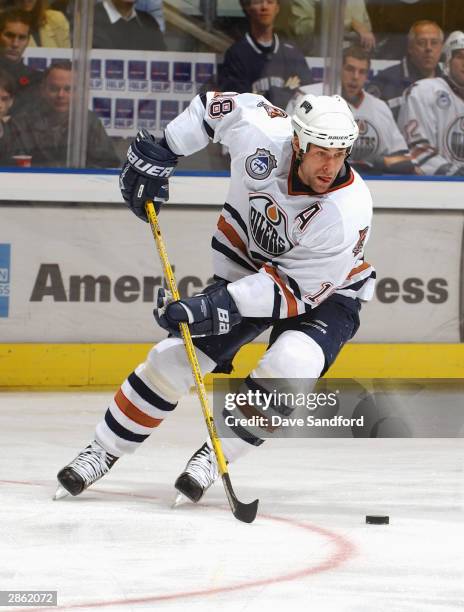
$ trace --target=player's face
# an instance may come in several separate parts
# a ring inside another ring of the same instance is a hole
[[[13,62],[18,62],[20,61],[29,41],[29,26],[21,22],[7,22],[4,28],[0,33],[0,47],[4,56]]]
[[[443,42],[441,32],[438,28],[432,25],[424,25],[416,28],[414,38],[408,42],[408,53],[413,63],[420,71],[425,72],[435,69],[438,63],[441,54]]]
[[[351,100],[359,95],[367,80],[369,67],[367,60],[363,60],[348,56],[345,59],[342,69],[342,94],[345,99]]]
[[[58,68],[51,71],[43,84],[42,93],[43,96],[56,113],[68,113],[70,105],[72,86],[72,75],[71,71],[63,70]]]
[[[10,109],[13,103],[13,98],[11,94],[4,89],[5,88],[0,87],[0,119],[8,115]]]
[[[456,84],[461,87],[464,87],[464,49],[462,49],[454,52],[450,62],[449,68],[451,77]]]
[[[252,22],[258,25],[265,26],[272,26],[279,11],[279,5],[277,0],[251,0],[251,1],[246,10],[249,17]]]
[[[298,170],[298,174],[303,183],[308,186],[317,193],[325,193],[330,187],[343,166],[346,154],[346,149],[336,148],[338,149],[330,149],[311,144],[308,152],[304,154]]]

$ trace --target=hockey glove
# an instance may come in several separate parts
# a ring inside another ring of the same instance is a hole
[[[172,174],[179,158],[169,149],[164,139],[157,143],[154,138],[146,129],[139,131],[135,140],[129,147],[127,154],[127,159],[120,173],[119,184],[122,195],[128,206],[140,219],[147,221],[145,206],[146,200],[153,200],[157,214],[162,203],[168,201],[169,195],[168,177]]]
[[[154,311],[154,315],[159,325],[175,336],[180,336],[179,323],[183,322],[188,323],[192,337],[199,337],[225,334],[229,332],[233,326],[239,324],[242,318],[232,297],[227,290],[227,282],[220,281],[205,289],[204,293],[177,301],[172,301],[171,293],[160,287],[158,294],[157,305]]]

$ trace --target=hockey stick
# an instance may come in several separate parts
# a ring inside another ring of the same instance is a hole
[[[209,407],[205,386],[188,325],[181,322],[180,329],[201,405],[204,418],[217,460],[219,470],[231,509],[235,517],[242,522],[251,523],[256,518],[259,500],[246,504],[239,501],[234,493],[221,443],[217,433],[212,413]],[[180,299],[176,281],[169,260],[155,209],[152,201],[146,201],[146,211],[167,281],[174,300]]]

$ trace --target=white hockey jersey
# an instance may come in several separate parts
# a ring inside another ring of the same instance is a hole
[[[361,177],[346,164],[330,190],[322,195],[314,194],[297,178],[291,141],[292,130],[289,116],[257,94],[210,93],[195,97],[188,108],[167,126],[165,137],[172,150],[177,154],[188,155],[206,146],[210,138],[227,146],[231,157],[231,176],[228,196],[212,240],[215,274],[231,282],[228,288],[242,315],[248,317],[285,318],[301,314],[316,306],[334,292],[364,300],[372,299],[375,273],[372,267],[364,261],[364,247],[369,235],[372,221],[372,200],[367,187]]]
[[[355,105],[346,100],[359,127],[359,136],[355,143],[350,157],[353,161],[360,162],[374,163],[386,156],[404,155],[409,153],[407,144],[394,119],[392,112],[385,102],[363,90],[359,104]],[[312,85],[300,87],[298,91],[300,95],[312,94],[323,95],[323,83],[318,83]],[[296,107],[297,96],[292,99],[286,109],[287,113],[292,115]]]
[[[447,80],[441,77],[418,80],[406,91],[398,119],[398,123],[404,134],[411,150],[412,155],[424,174],[445,173],[443,167],[447,164],[452,165],[446,170],[446,174],[453,174],[460,166],[464,165],[464,100],[454,92]]]

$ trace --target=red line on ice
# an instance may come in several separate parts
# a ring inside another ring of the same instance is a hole
[[[170,594],[149,596],[138,598],[104,601],[98,601],[45,608],[41,607],[42,611],[69,610],[83,608],[95,608],[153,603],[167,601],[225,593],[278,583],[288,582],[334,569],[341,565],[354,555],[356,551],[354,544],[343,536],[324,528],[292,519],[265,514],[258,514],[258,518],[285,524],[320,535],[334,545],[334,550],[326,560],[316,565],[307,567],[296,571],[257,580],[247,581],[228,586],[174,593]],[[98,491],[93,488],[92,493],[117,495],[134,498],[155,500],[160,499],[154,496],[133,494],[113,491]],[[0,480],[1,484],[17,484],[33,486],[48,486],[50,485],[36,482],[5,480]],[[16,609],[16,612],[29,612],[30,608]],[[227,509],[214,506],[214,509]],[[207,505],[202,504],[207,509]]]

